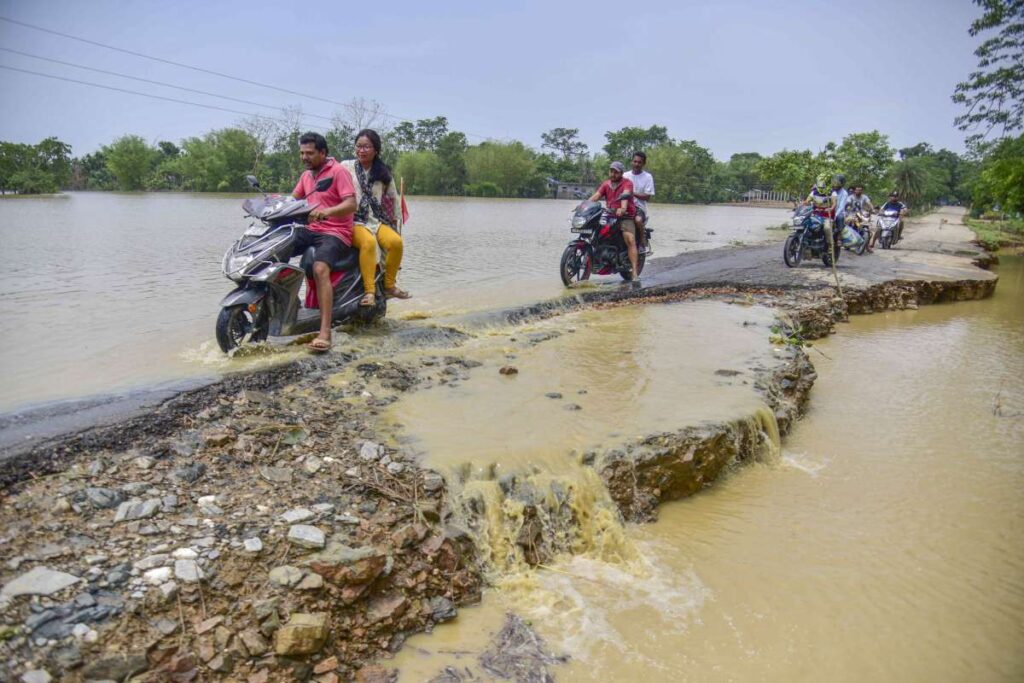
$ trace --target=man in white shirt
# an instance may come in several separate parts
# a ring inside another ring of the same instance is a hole
[[[647,240],[645,230],[648,209],[647,202],[655,193],[655,187],[652,175],[644,170],[647,159],[646,154],[640,150],[633,153],[631,165],[632,169],[624,174],[624,178],[629,179],[633,184],[633,195],[637,211],[635,218],[638,247],[638,252],[646,254],[651,253]]]

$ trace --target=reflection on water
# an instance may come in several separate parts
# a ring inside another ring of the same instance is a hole
[[[212,340],[218,302],[232,286],[220,273],[221,256],[246,225],[240,206],[243,195],[74,193],[55,198],[20,198],[0,201],[0,243],[12,257],[0,275],[0,312],[5,328],[0,364],[5,380],[0,396],[0,411],[44,400],[112,391],[169,379],[216,373],[246,366],[240,361],[226,361]],[[432,199],[410,198],[412,217],[406,232],[406,260],[400,280],[417,298],[391,306],[393,316],[520,303],[562,292],[556,266],[568,234],[567,217],[575,202],[535,200]],[[735,239],[751,242],[775,236],[763,227],[781,222],[782,210],[739,208],[658,206],[655,218],[659,254],[672,254],[686,248],[717,246]]]
[[[480,607],[462,610],[458,621],[412,639],[396,659],[404,681],[425,680],[452,659],[440,653],[452,649],[479,651],[506,608],[529,617],[553,650],[570,653],[572,661],[554,672],[563,681],[792,681],[1021,680],[1024,675],[1024,441],[1024,275],[1020,259],[1004,258],[995,298],[857,318],[819,345],[829,359],[813,354],[819,373],[808,416],[794,427],[779,461],[743,468],[699,496],[663,506],[658,523],[629,528],[649,573],[582,558],[536,573],[536,590],[489,591]],[[644,599],[653,590],[661,600]]]

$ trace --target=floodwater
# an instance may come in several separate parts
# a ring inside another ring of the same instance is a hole
[[[529,620],[553,653],[570,655],[569,663],[551,668],[557,681],[911,681],[926,680],[1017,681],[1024,678],[1024,379],[1024,270],[1021,259],[1004,258],[994,298],[856,318],[810,352],[819,373],[808,414],[786,438],[781,455],[735,470],[705,493],[663,506],[656,524],[628,526],[615,553],[568,552],[546,569],[506,569],[478,607],[462,609],[456,621],[410,639],[391,664],[400,668],[402,681],[426,681],[447,666],[490,681],[475,660],[511,611]],[[450,435],[450,446],[465,454],[473,451],[473,430]],[[713,401],[710,396],[679,394],[679,402]],[[539,422],[534,438],[542,440],[549,425]],[[587,331],[580,329],[573,341],[584,348]],[[606,415],[609,424],[621,424],[613,410]],[[445,447],[427,436],[436,451]]]
[[[219,272],[222,254],[247,225],[240,207],[243,195],[71,193],[57,197],[0,200],[0,244],[12,258],[0,275],[0,315],[4,322],[4,338],[0,350],[0,367],[5,381],[0,392],[0,410],[9,410],[44,401],[112,392],[182,378],[216,374],[275,359],[225,359],[214,342],[213,328],[219,301],[233,286]],[[547,200],[504,200],[412,197],[409,201],[412,217],[406,229],[406,260],[399,280],[416,298],[390,304],[390,317],[420,317],[529,302],[563,293],[556,265],[569,236],[568,217],[576,202]],[[782,223],[787,213],[780,209],[658,205],[652,219],[657,255],[778,238],[764,228]]]

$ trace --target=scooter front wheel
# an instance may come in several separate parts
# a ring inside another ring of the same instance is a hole
[[[218,316],[216,324],[216,336],[218,344],[223,352],[228,353],[235,349],[248,343],[257,343],[263,341],[267,338],[268,330],[267,322],[249,311],[248,306],[244,304],[222,308]]]

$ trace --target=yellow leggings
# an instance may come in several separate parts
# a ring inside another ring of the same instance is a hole
[[[403,252],[403,242],[401,237],[396,231],[386,224],[380,224],[377,231],[376,241],[372,232],[363,225],[356,223],[353,230],[353,245],[359,250],[359,265],[365,293],[375,293],[375,275],[377,262],[376,243],[386,252],[384,280],[384,289],[395,288],[397,275],[401,263]]]

